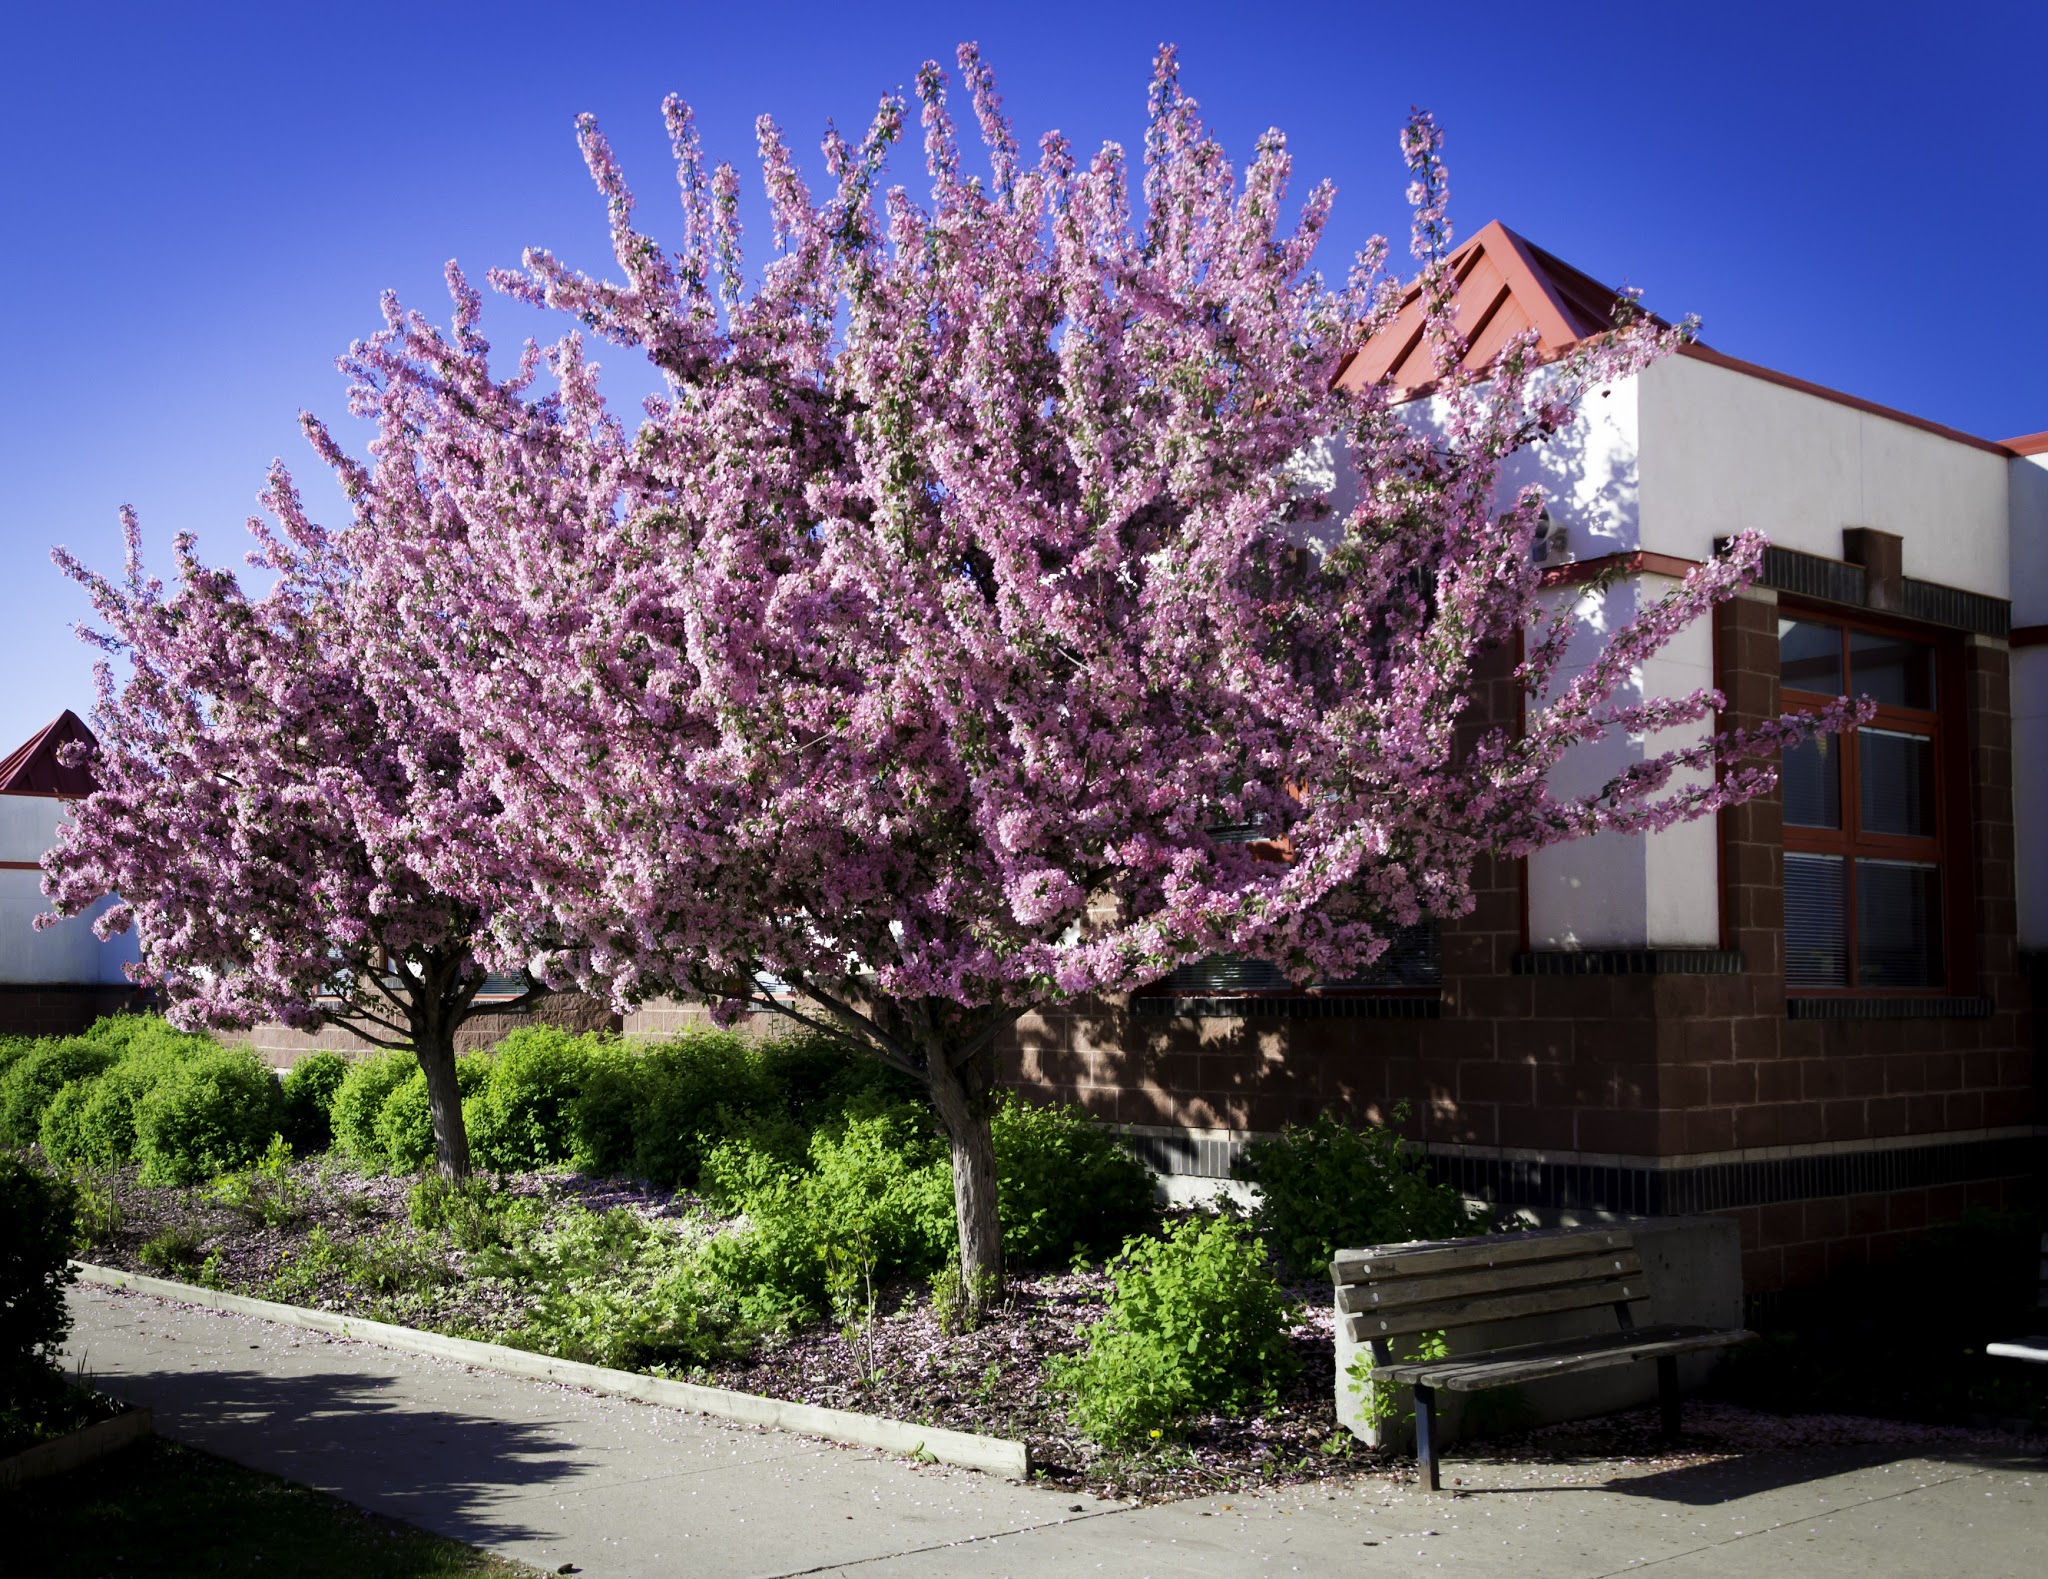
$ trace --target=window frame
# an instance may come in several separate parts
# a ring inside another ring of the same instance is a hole
[[[1831,987],[1785,983],[1788,998],[1940,998],[1966,991],[1976,978],[1975,934],[1967,919],[1974,914],[1975,889],[1968,798],[1967,701],[1958,639],[1912,621],[1887,619],[1821,602],[1779,597],[1778,618],[1833,626],[1840,632],[1842,673],[1846,686],[1855,686],[1850,640],[1855,633],[1896,637],[1927,648],[1933,665],[1932,706],[1926,710],[1879,703],[1871,717],[1841,735],[1837,764],[1841,827],[1823,828],[1781,823],[1782,853],[1837,856],[1844,862],[1843,938],[1847,983]],[[1860,982],[1856,862],[1874,859],[1934,864],[1939,874],[1940,913],[1936,919],[1943,961],[1937,979],[1921,987],[1866,986]],[[1861,732],[1865,728],[1929,737],[1933,762],[1934,832],[1930,835],[1882,834],[1862,828]],[[1779,710],[1787,713],[1815,712],[1839,699],[1786,686],[1780,677]],[[1789,948],[1781,948],[1781,975],[1789,964]]]

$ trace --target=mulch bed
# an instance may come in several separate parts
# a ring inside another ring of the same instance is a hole
[[[768,1396],[1024,1440],[1046,1481],[1103,1496],[1152,1499],[1303,1482],[1341,1465],[1352,1470],[1382,1463],[1389,1473],[1407,1473],[1404,1462],[1372,1453],[1338,1430],[1335,1419],[1332,1315],[1324,1286],[1291,1290],[1304,1309],[1292,1341],[1301,1364],[1275,1411],[1258,1417],[1214,1417],[1193,1422],[1179,1440],[1131,1454],[1108,1454],[1074,1430],[1048,1384],[1048,1361],[1083,1347],[1082,1328],[1098,1317],[1110,1281],[1100,1270],[1012,1278],[1004,1305],[976,1331],[948,1336],[940,1330],[923,1288],[882,1288],[874,1322],[845,1330],[826,1322],[765,1343],[752,1358],[688,1371],[688,1379]],[[118,1224],[86,1257],[119,1269],[196,1281],[257,1298],[279,1298],[274,1284],[317,1225],[340,1244],[405,1228],[410,1179],[359,1175],[331,1155],[292,1164],[302,1215],[288,1227],[269,1226],[212,1200],[208,1188],[145,1187],[132,1166],[104,1177],[118,1208]],[[423,1233],[409,1238],[412,1253],[437,1259],[445,1275],[432,1287],[370,1293],[335,1274],[289,1301],[469,1337],[490,1337],[516,1322],[522,1302],[518,1289],[462,1275],[463,1253]],[[510,1189],[599,1211],[622,1206],[656,1219],[682,1217],[702,1205],[692,1197],[631,1183],[560,1174],[528,1174],[505,1179]],[[183,1236],[194,1252],[182,1266],[142,1258],[143,1247],[166,1233]]]

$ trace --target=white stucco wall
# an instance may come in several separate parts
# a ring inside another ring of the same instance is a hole
[[[1720,939],[1717,830],[1712,818],[1681,824],[1652,835],[1603,835],[1538,852],[1529,859],[1528,913],[1530,945],[1538,949],[1613,947],[1717,947]],[[1552,779],[1554,793],[1566,795],[1591,792],[1636,761],[1705,737],[1707,725],[1645,737],[1613,735],[1570,753]],[[1703,621],[1680,633],[1664,650],[1640,668],[1618,702],[1685,694],[1712,683],[1712,630]],[[1676,585],[1666,577],[1646,575],[1618,583],[1601,596],[1582,596],[1579,611],[1586,622],[1559,683],[1579,672],[1612,632]]]
[[[2011,596],[2007,457],[1893,419],[1682,355],[1661,360],[1639,376],[1642,549],[1695,559],[1707,557],[1714,539],[1748,527],[1762,530],[1777,546],[1834,559],[1843,558],[1843,527],[1867,527],[1901,535],[1904,574],[1999,598]]]
[[[91,921],[113,901],[105,902],[86,916],[69,919],[41,933],[33,929],[34,917],[48,909],[38,870],[0,869],[0,983],[65,985],[116,984],[124,982],[123,965],[139,957],[132,933],[103,944],[91,932]],[[65,803],[52,797],[0,794],[0,862],[36,862],[48,849],[63,818]]]
[[[2024,949],[2048,949],[2048,646],[2016,647],[2012,655],[2013,758],[2016,831],[2016,875],[2020,945]],[[2015,627],[2048,625],[2048,455],[2015,459],[2010,463],[2011,581]]]

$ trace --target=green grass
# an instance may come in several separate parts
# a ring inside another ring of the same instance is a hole
[[[46,1579],[100,1579],[104,1576],[291,1576],[304,1579],[533,1579],[537,1571],[354,1507],[331,1497],[158,1438],[83,1469],[0,1497],[6,1571]]]

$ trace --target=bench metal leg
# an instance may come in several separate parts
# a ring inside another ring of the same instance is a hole
[[[1435,1396],[1433,1387],[1419,1384],[1413,1388],[1418,1466],[1423,1474],[1427,1488],[1432,1492],[1441,1490],[1435,1427]]]
[[[1674,1440],[1680,1435],[1680,1399],[1678,1381],[1678,1361],[1675,1355],[1658,1356],[1657,1363],[1662,1435],[1667,1440]]]

